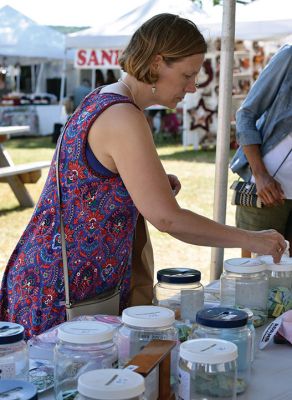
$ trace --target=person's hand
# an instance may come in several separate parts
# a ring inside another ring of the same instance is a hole
[[[265,174],[260,176],[256,177],[256,181],[257,193],[260,198],[265,206],[275,206],[280,205],[284,203],[285,196],[283,191],[279,182],[276,181],[273,177],[268,174]]]
[[[178,194],[181,188],[181,184],[177,176],[176,175],[168,174],[167,177],[168,175],[169,182],[173,192],[175,196]]]
[[[259,231],[250,231],[251,235],[251,240],[250,247],[251,251],[263,255],[272,255],[273,259],[275,263],[279,263],[287,245],[283,236],[274,229]]]

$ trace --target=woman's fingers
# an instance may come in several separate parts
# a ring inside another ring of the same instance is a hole
[[[275,263],[279,263],[283,254],[285,251],[287,245],[283,236],[274,229],[269,230],[254,232],[258,239],[255,241],[256,253],[264,255],[271,255]]]

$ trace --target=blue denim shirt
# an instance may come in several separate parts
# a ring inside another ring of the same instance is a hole
[[[237,173],[243,178],[249,180],[251,173],[248,163],[241,146],[253,144],[260,144],[262,156],[266,154],[272,149],[292,131],[292,45],[284,45],[271,59],[262,72],[252,87],[249,93],[236,114],[236,130],[237,140],[240,146],[230,163],[230,167],[233,172]]]

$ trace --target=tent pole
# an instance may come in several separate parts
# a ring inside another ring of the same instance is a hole
[[[96,85],[96,69],[92,69],[91,72],[91,90],[94,90]]]
[[[59,104],[62,105],[63,105],[65,95],[65,91],[66,73],[66,64],[67,54],[67,50],[65,50],[63,59],[62,70],[61,80],[60,91],[60,97]]]
[[[218,114],[218,124],[216,144],[216,157],[215,180],[214,203],[213,217],[216,222],[225,223],[226,217],[227,184],[228,182],[228,168],[230,144],[230,124],[231,118],[232,96],[233,72],[234,42],[235,28],[235,14],[236,0],[224,0],[223,5],[222,31],[221,44],[220,70],[219,91]],[[211,255],[210,280],[218,279],[222,271],[224,253],[224,249],[220,248],[212,248]]]
[[[187,101],[183,100],[183,109],[182,107],[183,115],[182,133],[182,144],[185,148],[187,145],[187,137],[188,133],[187,118],[187,107],[186,102]]]
[[[42,90],[41,84],[42,82],[44,69],[45,65],[44,62],[42,62],[39,67],[38,70],[37,78],[35,80],[36,84],[35,82],[34,93],[40,93]]]
[[[36,84],[35,69],[35,65],[33,64],[30,69],[31,69],[31,93],[35,93],[36,89]]]

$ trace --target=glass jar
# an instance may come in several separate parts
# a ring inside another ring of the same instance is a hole
[[[269,281],[268,308],[268,316],[274,318],[291,309],[292,309],[292,257],[282,257],[280,263],[276,264],[273,262],[273,258],[270,256],[263,256],[259,258],[266,264],[267,268],[267,273]]]
[[[0,322],[0,381],[3,379],[7,379],[28,380],[29,364],[28,347],[24,339],[24,330],[23,326],[15,323],[7,322]]]
[[[153,306],[136,306],[125,309],[122,314],[122,319],[123,325],[119,328],[118,333],[119,366],[124,367],[127,362],[144,348],[150,341],[155,339],[166,340],[177,340],[177,332],[174,326],[175,319],[173,311],[163,307]]]
[[[38,400],[37,390],[35,386],[31,383],[19,380],[12,380],[0,379],[0,399],[11,400],[19,399],[24,400]]]
[[[237,394],[244,392],[249,382],[252,358],[252,335],[250,330],[247,325],[248,317],[247,313],[241,310],[231,308],[217,307],[203,309],[197,313],[197,326],[194,330],[190,338],[213,338],[226,340],[232,342],[237,346],[238,350],[237,369],[238,367],[237,390]]]
[[[85,372],[98,369],[117,367],[117,359],[118,357],[117,348],[113,341],[113,337],[115,330],[111,325],[95,321],[73,321],[62,324],[58,327],[58,339],[54,353],[54,362],[55,366],[54,373],[54,385],[56,398],[60,400],[71,394],[73,395],[77,393],[77,387],[78,377]]]
[[[238,309],[243,311],[247,313],[248,317],[247,324],[247,326],[251,333],[251,362],[253,362],[255,357],[256,345],[255,347],[256,337],[256,333],[253,321],[254,315],[253,317],[253,312],[248,308],[244,308],[238,307]]]
[[[136,306],[125,309],[122,314],[122,320],[123,324],[118,331],[118,343],[119,365],[122,369],[129,360],[137,354],[151,341],[155,339],[166,340],[178,340],[178,336],[177,331],[174,325],[175,319],[174,312],[167,308],[156,306]],[[145,382],[146,390],[145,395],[148,400],[157,399],[158,395],[158,390],[159,370],[157,366],[147,377]],[[177,367],[178,345],[171,351],[171,384],[175,385],[177,373]]]
[[[84,373],[78,378],[78,395],[75,400],[131,400],[140,400],[144,399],[143,395],[145,388],[144,378],[140,375],[128,369],[119,370],[115,369],[105,369],[101,370],[96,370]]]
[[[174,311],[176,319],[186,321],[195,322],[196,312],[204,307],[204,290],[203,286],[200,282],[201,276],[201,272],[197,270],[188,268],[169,268],[167,269],[162,269],[157,272],[157,278],[158,282],[154,287],[154,298],[153,303],[156,305],[166,307]]]
[[[244,307],[250,308],[254,315],[253,319],[255,327],[263,325],[267,322],[268,280],[265,264],[259,259],[241,258],[224,260],[224,270],[220,278],[220,305],[230,307]]]
[[[181,344],[180,348],[179,369],[179,375],[178,398],[181,400],[217,400],[236,399],[236,383],[237,369],[236,365],[237,353],[237,349],[236,345],[228,341],[210,338],[200,339],[189,340]]]

